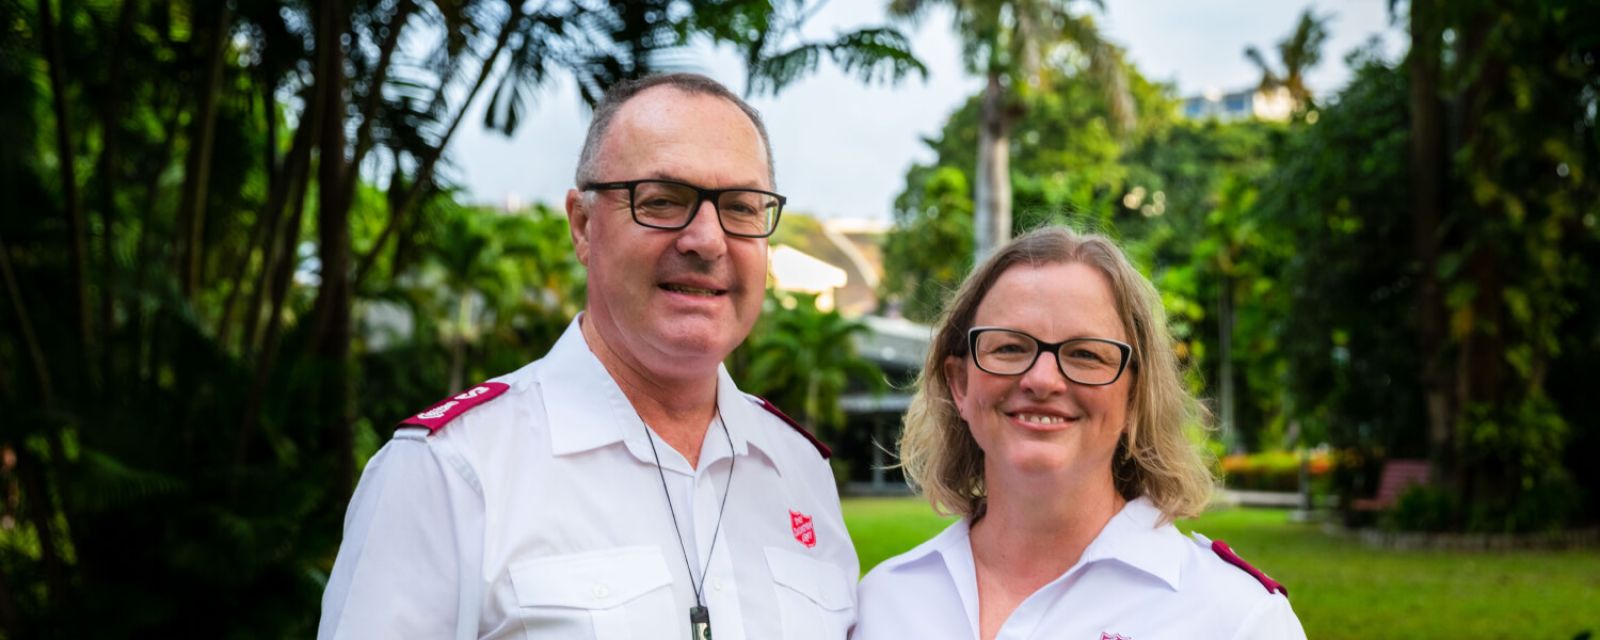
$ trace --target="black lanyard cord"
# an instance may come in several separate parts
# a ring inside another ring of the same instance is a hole
[[[730,462],[722,500],[720,505],[711,543],[705,561],[705,566],[696,584],[684,539],[676,519],[675,509],[672,502],[651,429],[646,425],[646,432],[672,520],[672,525],[680,546],[680,550],[688,572],[697,607],[703,608],[703,588],[714,552],[729,493],[731,493],[731,482],[737,457],[729,431],[717,408],[716,417],[724,432],[730,452]]]

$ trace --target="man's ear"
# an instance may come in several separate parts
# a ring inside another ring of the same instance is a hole
[[[944,362],[944,371],[947,387],[951,397],[959,413],[963,411],[967,382],[967,374],[966,359],[955,356],[948,356]],[[963,419],[967,417],[963,414]]]
[[[569,222],[569,231],[575,249],[575,253],[581,264],[588,267],[589,243],[589,230],[586,225],[591,218],[584,205],[583,193],[576,189],[569,189],[565,201],[565,207]]]

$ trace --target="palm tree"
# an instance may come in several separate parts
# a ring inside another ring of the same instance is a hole
[[[1070,0],[890,0],[889,13],[896,17],[915,21],[935,5],[947,5],[954,13],[954,27],[963,39],[963,56],[969,72],[986,77],[981,105],[979,145],[974,194],[975,253],[979,260],[1011,237],[1011,186],[1009,168],[1009,135],[1017,121],[1027,115],[1014,94],[1022,85],[1037,86],[1043,82],[1040,70],[1043,60],[1066,46],[1076,51],[1087,63],[1088,71],[1101,78],[1111,110],[1114,128],[1122,132],[1133,126],[1134,104],[1124,75],[1120,49],[1102,39],[1091,17],[1073,12]],[[1098,8],[1104,8],[1101,0],[1090,0]]]
[[[1330,15],[1318,16],[1308,7],[1300,16],[1295,28],[1278,46],[1281,69],[1275,69],[1265,58],[1261,51],[1252,45],[1246,48],[1244,55],[1262,71],[1260,89],[1265,90],[1286,89],[1294,103],[1296,112],[1308,109],[1313,105],[1313,94],[1305,83],[1305,73],[1320,63],[1323,45],[1328,37],[1327,25]]]
[[[851,379],[862,382],[875,392],[886,386],[880,367],[856,352],[851,338],[867,329],[865,324],[845,318],[836,311],[821,311],[815,306],[815,295],[769,293],[761,322],[736,358],[750,363],[740,382],[749,392],[767,397],[780,406],[790,407],[802,423],[819,430],[843,428],[845,416],[840,400]]]

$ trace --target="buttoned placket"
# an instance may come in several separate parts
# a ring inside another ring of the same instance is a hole
[[[714,422],[707,434],[695,480],[694,509],[698,567],[707,567],[702,596],[711,613],[713,634],[718,639],[743,639],[745,629],[731,560],[736,545],[731,524],[735,519],[725,512],[721,514],[721,529],[713,548],[712,533],[718,529],[717,523],[724,493],[738,487],[738,477],[733,478],[733,486],[721,486],[728,478],[728,466],[738,452],[727,450],[728,443],[721,433],[721,424]],[[737,463],[734,468],[735,477],[739,471]],[[709,565],[704,561],[710,556]]]
[[[684,456],[653,432],[656,450],[676,514],[688,557],[688,579],[698,585],[702,570],[706,571],[701,598],[711,613],[713,636],[721,640],[743,640],[744,626],[732,561],[731,514],[724,513],[722,525],[713,550],[712,537],[718,530],[717,524],[730,462],[736,451],[730,451],[720,423],[714,418],[705,433],[698,467],[692,469]],[[650,467],[650,475],[655,476],[654,460],[648,439],[642,434],[627,438],[625,444],[634,457]],[[683,566],[684,560],[670,522],[662,522],[665,533],[662,552],[672,566]],[[663,496],[660,510],[665,514],[669,513]],[[742,441],[734,435],[736,450]],[[709,553],[711,558],[708,570],[706,562]]]

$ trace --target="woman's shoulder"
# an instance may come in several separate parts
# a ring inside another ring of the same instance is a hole
[[[1232,547],[1222,540],[1213,540],[1197,532],[1186,537],[1188,543],[1186,569],[1183,582],[1195,581],[1194,586],[1224,597],[1237,598],[1252,602],[1278,594],[1288,595],[1288,588],[1242,557]],[[1185,588],[1192,586],[1185,583]]]
[[[879,563],[859,583],[857,596],[858,616],[857,625],[851,636],[852,640],[871,640],[912,637],[948,637],[951,629],[971,626],[967,612],[974,607],[967,604],[967,597],[975,598],[975,584],[971,566],[971,554],[964,521],[957,521],[933,538],[906,552]],[[969,584],[965,590],[959,584]]]
[[[872,568],[861,580],[859,590],[865,593],[871,590],[888,587],[896,587],[904,580],[921,580],[918,569],[926,565],[931,565],[941,570],[948,571],[948,566],[954,558],[948,557],[953,554],[964,554],[970,559],[967,524],[965,520],[956,520],[940,533],[910,550],[887,559]]]
[[[1237,621],[1241,626],[1238,637],[1261,637],[1304,638],[1288,598],[1288,587],[1270,576],[1267,572],[1246,560],[1226,542],[1209,538],[1199,533],[1193,533],[1188,536],[1187,560],[1183,571],[1182,590],[1191,596],[1204,600],[1203,606],[1217,615],[1219,619]],[[1259,636],[1257,631],[1272,630],[1265,636]]]

